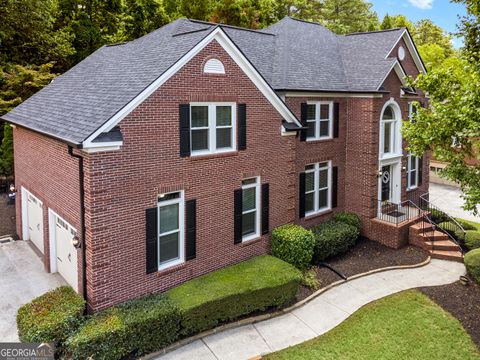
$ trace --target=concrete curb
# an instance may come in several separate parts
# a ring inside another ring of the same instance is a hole
[[[253,324],[283,315],[303,306],[325,292],[337,286],[350,281],[373,274],[392,270],[417,268],[425,266],[431,262],[431,257],[429,256],[426,260],[418,264],[410,265],[405,265],[391,266],[372,270],[351,276],[346,280],[340,280],[328,285],[325,287],[318,290],[306,298],[298,302],[287,308],[275,312],[247,318],[234,322],[222,325],[215,328],[178,341],[159,351],[139,357],[139,360],[149,360],[176,350],[181,347],[208,336],[227,330],[236,328],[241,326]]]

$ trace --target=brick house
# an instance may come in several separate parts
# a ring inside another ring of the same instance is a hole
[[[364,236],[396,248],[407,243],[409,216],[397,211],[384,215],[381,204],[397,204],[428,191],[428,161],[408,156],[400,131],[402,120],[408,120],[415,102],[424,103],[424,95],[404,85],[406,76],[414,77],[425,70],[408,30],[402,29],[338,36],[317,24],[286,18],[266,29],[257,31],[181,18],[133,42],[104,46],[3,117],[13,126],[17,199],[17,234],[33,243],[43,257],[46,271],[58,272],[87,299],[90,311],[97,311],[117,303],[152,292],[162,291],[205,273],[268,252],[271,229],[292,222],[309,227],[329,219],[336,211],[352,211],[361,215]],[[385,220],[402,217],[402,227]],[[81,244],[74,248],[72,239]]]

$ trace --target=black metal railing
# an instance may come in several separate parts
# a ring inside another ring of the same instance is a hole
[[[466,233],[464,227],[454,218],[429,201],[427,193],[420,196],[420,202],[419,206],[423,211],[424,223],[430,224],[429,229],[424,229],[424,234],[432,239],[435,231],[439,231],[447,235],[449,239],[457,245],[462,252],[464,252],[464,247],[463,249]],[[435,241],[431,241],[433,247]]]
[[[401,223],[408,220],[412,220],[421,216],[422,214],[421,210],[417,206],[412,206],[413,202],[411,200],[407,200],[400,203],[394,203],[387,201],[378,201],[377,210],[377,219],[393,224],[397,226]]]

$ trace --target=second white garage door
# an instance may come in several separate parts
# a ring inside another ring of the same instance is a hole
[[[67,282],[78,292],[77,252],[77,249],[72,244],[72,239],[76,234],[76,230],[69,224],[60,217],[51,211],[50,210],[49,215],[52,226],[53,224],[56,230],[52,231],[55,254],[51,254],[56,258],[52,259],[55,264],[55,268],[51,271],[58,271]]]

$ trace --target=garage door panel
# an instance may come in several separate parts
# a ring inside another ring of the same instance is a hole
[[[72,238],[76,235],[76,231],[66,222],[60,217],[56,216],[55,225],[55,242],[56,258],[57,270],[68,283],[76,290],[78,286],[77,263],[77,249],[72,244]]]
[[[29,240],[44,254],[43,219],[43,203],[31,194],[27,192],[27,216]]]

